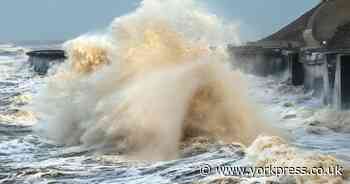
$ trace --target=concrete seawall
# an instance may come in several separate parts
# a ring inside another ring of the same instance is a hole
[[[245,48],[245,50],[241,48],[230,48],[232,59],[232,64],[246,72],[261,76],[278,75],[281,73],[287,72],[290,85],[299,86],[303,86],[306,93],[307,92],[313,92],[314,96],[322,99],[325,105],[330,105],[337,109],[350,109],[350,50],[330,51],[320,49],[310,50],[294,50],[282,49],[278,51],[275,49],[265,49],[255,48],[255,50]]]
[[[33,51],[25,53],[29,56],[29,57],[28,61],[31,66],[35,72],[41,75],[45,75],[49,69],[51,65],[64,62],[65,58],[66,60],[65,52],[62,50],[36,50],[38,51]]]
[[[290,85],[303,86],[306,92],[312,91],[315,96],[322,99],[326,105],[330,105],[338,109],[350,109],[350,0],[323,0],[318,5],[306,12],[294,21],[267,37],[254,42],[248,42],[245,46],[237,47],[228,47],[233,57],[232,63],[247,72],[263,76],[279,74],[282,70],[288,70]],[[286,62],[288,67],[280,67],[286,65]]]

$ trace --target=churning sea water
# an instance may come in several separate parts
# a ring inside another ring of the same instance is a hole
[[[32,127],[39,121],[35,116],[35,112],[31,112],[23,108],[47,82],[45,78],[35,75],[27,64],[27,58],[23,52],[8,54],[2,54],[0,63],[1,77],[1,111],[0,134],[0,182],[5,183],[192,183],[198,181],[206,183],[221,181],[200,175],[199,168],[205,164],[216,165],[220,164],[245,166],[252,165],[252,161],[247,157],[243,148],[237,144],[227,144],[216,142],[203,138],[181,145],[180,156],[176,159],[165,161],[140,161],[132,160],[124,156],[113,153],[99,153],[80,146],[67,147],[56,143],[41,136],[34,132]],[[301,88],[288,86],[280,79],[256,77],[244,74],[245,78],[248,82],[249,93],[273,123],[288,134],[290,145],[297,147],[303,152],[320,153],[334,156],[345,165],[350,164],[350,147],[348,143],[350,137],[346,129],[346,111],[341,114],[322,108],[320,101],[313,97],[311,93],[305,93]],[[321,119],[318,123],[312,124],[313,120],[320,118],[320,113],[338,117],[336,121],[344,127],[337,131],[333,127],[337,122],[333,122],[322,124]],[[275,179],[267,178],[241,178],[240,182],[245,183],[264,182]]]
[[[224,166],[261,167],[271,166],[292,167],[329,167],[340,165],[346,168],[350,163],[350,113],[336,111],[323,107],[319,98],[301,88],[286,85],[286,78],[263,78],[244,74],[229,65],[229,56],[222,45],[229,43],[240,44],[234,26],[227,26],[219,18],[208,13],[194,2],[145,0],[135,12],[115,19],[106,34],[88,34],[62,44],[68,55],[67,61],[54,69],[48,76],[37,76],[27,63],[27,58],[24,53],[26,49],[58,46],[49,44],[25,46],[0,45],[0,183],[220,183],[224,182],[239,183],[348,183],[346,176],[247,176],[223,177],[222,173],[201,173],[204,166]]]

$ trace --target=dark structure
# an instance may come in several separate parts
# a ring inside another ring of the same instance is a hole
[[[282,50],[277,48],[277,49],[266,48],[253,46],[245,46],[243,47],[228,47],[231,51],[233,59],[233,64],[237,67],[245,71],[246,72],[256,74],[261,76],[265,76],[278,73],[286,69],[287,68],[287,64],[282,54]]]
[[[265,38],[242,47],[229,47],[234,58],[233,63],[237,66],[248,65],[248,68],[256,68],[252,70],[248,70],[242,67],[246,71],[261,75],[271,75],[282,71],[287,68],[291,84],[296,85],[303,85],[306,90],[313,90],[315,95],[323,98],[325,103],[333,105],[338,108],[350,108],[350,0],[324,0],[318,5],[310,10],[293,22],[275,33]],[[272,57],[266,57],[270,52],[280,51]],[[285,65],[289,67],[281,67]]]
[[[33,51],[25,53],[29,56],[29,62],[31,66],[32,66],[34,71],[41,75],[45,75],[50,67],[50,66],[54,64],[63,62],[65,59],[66,58],[65,53],[63,50],[39,50],[37,51]]]

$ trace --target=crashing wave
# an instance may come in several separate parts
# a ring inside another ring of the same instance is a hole
[[[82,145],[99,150],[102,148],[150,159],[165,159],[176,157],[180,141],[197,136],[205,136],[227,141],[232,141],[250,144],[260,133],[269,131],[264,121],[245,95],[245,86],[239,72],[233,72],[228,62],[228,55],[225,50],[225,43],[239,43],[236,26],[226,25],[217,17],[198,7],[195,1],[166,0],[145,0],[135,12],[115,19],[105,35],[85,35],[67,42],[64,46],[68,54],[68,61],[60,67],[55,75],[50,77],[47,85],[33,101],[32,106],[42,120],[37,126],[37,132],[60,143],[68,145]]]

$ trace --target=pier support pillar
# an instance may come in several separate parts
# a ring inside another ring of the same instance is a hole
[[[324,65],[323,66],[324,70],[323,74],[324,90],[324,104],[327,105],[333,105],[335,101],[334,99],[335,89],[336,73],[337,63],[337,59],[335,54],[326,54],[325,57]]]
[[[299,54],[297,53],[289,53],[288,56],[288,64],[289,72],[291,79],[292,85],[298,86],[299,85],[303,85],[304,81],[304,72],[303,65],[300,61],[299,63]]]
[[[337,62],[336,81],[336,86],[337,104],[338,108],[345,109],[349,109],[350,107],[350,55],[339,55],[337,58]]]

